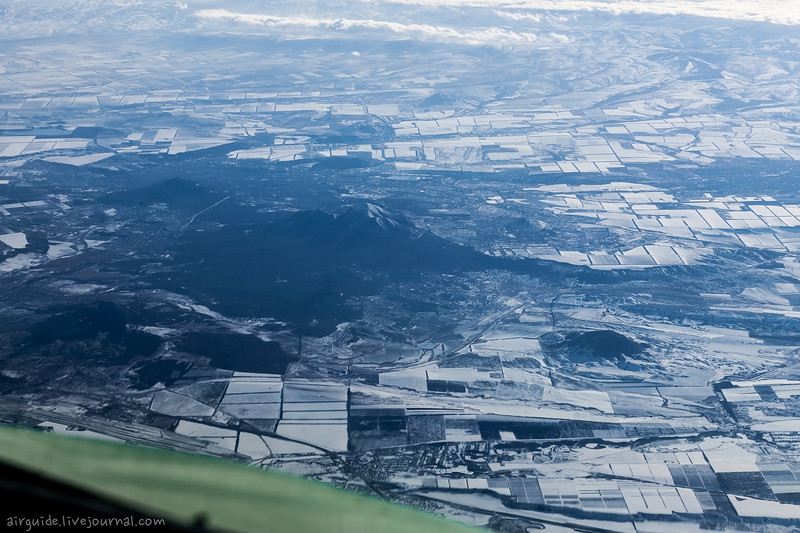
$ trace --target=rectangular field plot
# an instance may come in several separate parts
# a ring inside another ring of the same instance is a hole
[[[277,429],[279,435],[294,439],[335,451],[347,451],[348,432],[347,413],[348,386],[336,383],[324,383],[299,380],[285,383],[283,393],[283,413]]]
[[[266,375],[250,375],[248,376],[234,376],[229,383],[225,395],[219,405],[221,411],[241,419],[267,419],[274,420],[280,418],[281,402],[281,393],[283,386],[280,376]]]

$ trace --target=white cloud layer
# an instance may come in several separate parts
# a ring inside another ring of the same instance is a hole
[[[455,7],[462,6],[484,7],[540,11],[595,11],[619,14],[689,15],[736,20],[767,22],[788,25],[800,25],[800,3],[795,0],[391,0],[395,4]],[[505,14],[516,17],[520,20],[528,17],[523,13],[515,13],[505,12]]]
[[[229,21],[272,28],[303,28],[317,30],[346,31],[351,30],[370,30],[387,31],[402,37],[415,37],[439,41],[489,45],[543,42],[549,43],[566,41],[567,37],[562,35],[550,34],[543,36],[527,31],[516,31],[504,28],[492,27],[461,30],[447,26],[423,24],[393,22],[380,20],[343,18],[339,19],[300,17],[287,17],[270,15],[238,13],[222,9],[199,10],[196,15],[205,20]]]

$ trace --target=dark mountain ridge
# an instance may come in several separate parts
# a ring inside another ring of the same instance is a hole
[[[257,223],[223,225],[215,230],[187,230],[175,248],[173,268],[152,281],[206,301],[212,300],[222,312],[239,316],[267,316],[297,324],[314,324],[314,332],[324,330],[356,315],[347,301],[351,298],[375,293],[389,282],[412,279],[423,273],[452,273],[498,267],[498,260],[416,228],[409,221],[374,204],[364,203],[351,207],[337,215],[316,211],[304,211]]]

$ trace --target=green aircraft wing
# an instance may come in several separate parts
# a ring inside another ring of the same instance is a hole
[[[0,463],[4,468],[5,488],[12,487],[17,497],[30,493],[33,499],[45,489],[72,502],[97,507],[90,499],[94,496],[118,506],[117,511],[132,509],[145,516],[162,517],[176,525],[176,531],[278,532],[299,532],[466,533],[475,529],[409,508],[327,486],[313,481],[222,460],[144,447],[49,434],[16,428],[0,427]],[[9,506],[4,513],[11,517],[15,511]],[[38,509],[38,515],[47,516],[48,509]],[[23,480],[19,472],[30,474]]]

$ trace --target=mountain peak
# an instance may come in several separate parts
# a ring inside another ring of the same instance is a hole
[[[367,212],[368,216],[376,221],[382,228],[396,227],[400,227],[401,223],[390,215],[386,210],[379,206],[370,203],[366,203]]]
[[[420,108],[432,108],[445,106],[446,107],[455,105],[458,101],[458,99],[446,93],[439,91],[421,101],[418,106]]]
[[[411,229],[411,224],[403,216],[392,212],[378,205],[368,202],[365,202],[354,205],[336,217],[337,222],[352,229],[367,229],[369,228],[395,231],[401,229]]]

